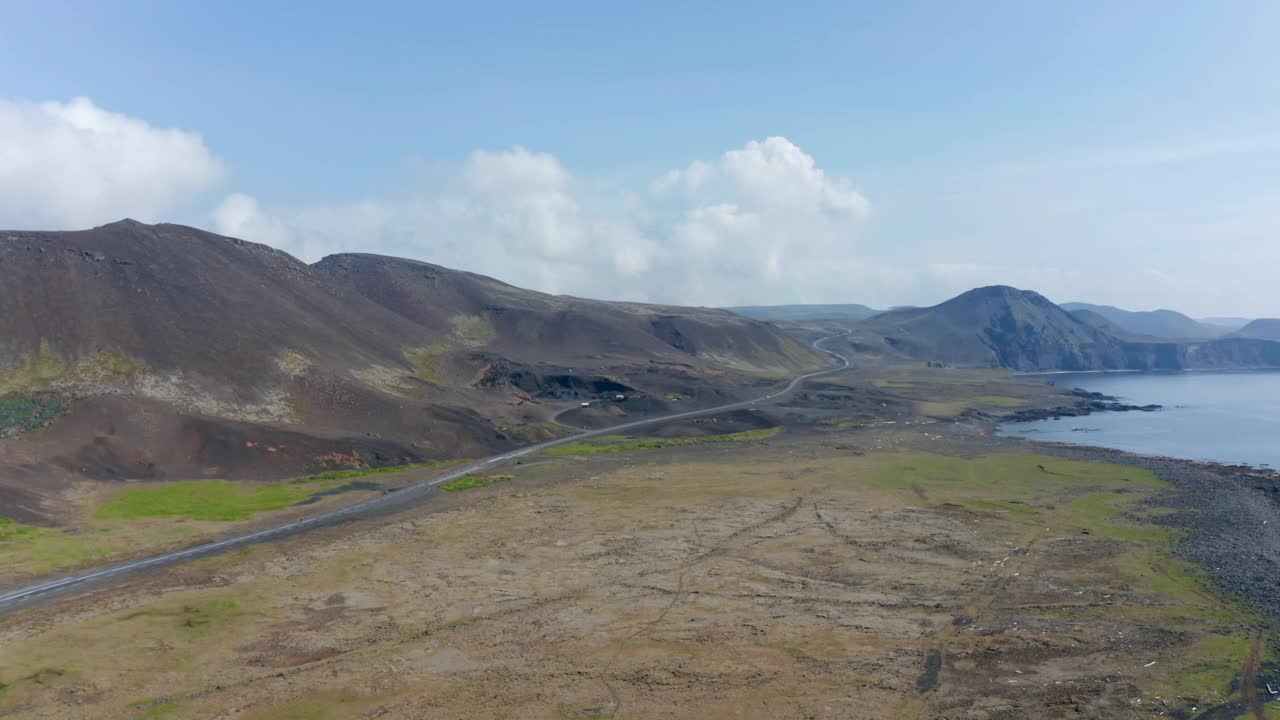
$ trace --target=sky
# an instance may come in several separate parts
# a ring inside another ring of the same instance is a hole
[[[1280,4],[1269,0],[1085,2],[706,3],[509,3],[311,2],[303,12],[281,3],[218,2],[0,3],[0,228],[81,229],[124,218],[187,224],[279,247],[308,262],[336,252],[381,252],[478,272],[533,289],[600,298],[705,305],[857,302],[879,307],[934,304],[973,286],[1000,283],[1036,290],[1058,302],[1085,301],[1141,310],[1169,307],[1197,316],[1280,316],[1280,42]]]

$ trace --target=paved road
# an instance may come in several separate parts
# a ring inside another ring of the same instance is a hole
[[[755,399],[709,408],[638,420],[596,430],[582,431],[570,436],[528,446],[472,463],[431,479],[376,498],[293,522],[153,556],[81,571],[66,576],[12,589],[0,595],[0,616],[53,598],[79,593],[120,580],[125,576],[206,556],[270,539],[278,539],[304,531],[390,511],[419,499],[440,484],[559,445],[674,421],[752,407],[791,393],[807,379],[840,372],[851,365],[845,356],[822,347],[823,342],[849,334],[847,332],[814,340],[813,347],[839,361],[838,367],[801,375],[791,380],[784,388]]]

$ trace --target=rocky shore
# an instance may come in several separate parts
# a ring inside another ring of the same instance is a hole
[[[1070,389],[1063,394],[1075,398],[1073,404],[1042,408],[1032,408],[1015,411],[1002,417],[1002,421],[1011,423],[1030,422],[1067,417],[1079,417],[1102,411],[1121,412],[1137,411],[1142,412],[1152,412],[1163,408],[1159,404],[1142,405],[1134,405],[1122,403],[1115,397],[1096,392],[1091,392],[1079,389]]]

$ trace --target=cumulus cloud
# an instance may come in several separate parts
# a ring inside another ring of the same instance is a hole
[[[702,187],[706,182],[715,176],[716,172],[714,166],[700,160],[694,160],[685,170],[672,170],[665,173],[651,183],[651,190],[655,193],[663,193],[673,188],[682,187],[690,191],[695,191]]]
[[[715,305],[750,302],[761,298],[794,301],[841,294],[845,286],[868,272],[854,257],[854,244],[870,211],[870,202],[845,179],[828,177],[813,158],[784,138],[773,137],[728,151],[712,162],[698,159],[651,182],[649,194],[624,191],[613,198],[572,173],[554,156],[517,147],[501,151],[478,151],[435,183],[413,189],[396,198],[374,199],[338,206],[264,208],[247,195],[231,194],[213,215],[218,232],[275,245],[311,261],[338,251],[387,253],[488,274],[506,281],[544,291],[597,297]]]
[[[177,129],[156,128],[140,119],[102,109],[83,96],[67,102],[34,102],[0,99],[0,225],[7,227],[57,228],[82,228],[127,217],[148,221],[163,219],[165,213],[220,184],[226,173],[226,165],[209,151],[199,134]]]

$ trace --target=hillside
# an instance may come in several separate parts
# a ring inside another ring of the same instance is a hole
[[[1204,339],[1218,337],[1225,334],[1222,329],[1199,322],[1181,313],[1171,310],[1161,309],[1153,311],[1130,311],[1110,306],[1081,303],[1065,303],[1060,306],[1069,312],[1088,311],[1107,319],[1125,332],[1135,335],[1171,339]]]
[[[1232,337],[1260,339],[1276,341],[1280,341],[1280,319],[1269,318],[1253,320],[1234,333]]]
[[[1038,294],[1000,285],[973,290],[933,307],[891,311],[859,324],[856,341],[865,352],[879,345],[897,356],[952,365],[1006,368],[1021,371],[1053,371],[1182,369],[1280,366],[1280,343],[1250,338],[1230,338],[1202,341],[1179,341],[1137,337],[1126,332],[1110,320],[1090,310],[1067,311]]]
[[[861,329],[881,335],[889,346],[909,356],[958,365],[1000,367],[1024,371],[1065,369],[1080,370],[1102,367],[1123,367],[1122,343],[1057,306],[1039,294],[1004,286],[992,286],[973,290],[933,307],[893,310],[861,324]]]
[[[883,312],[860,304],[801,304],[799,305],[741,306],[724,308],[729,311],[750,318],[772,321],[790,321],[795,322],[818,321],[862,321]]]
[[[1224,333],[1236,331],[1242,328],[1253,320],[1253,318],[1227,317],[1209,317],[1207,318],[1199,318],[1198,321],[1206,325],[1217,329]]]
[[[655,361],[686,363],[695,361],[754,374],[788,376],[822,364],[812,351],[764,322],[748,320],[723,310],[599,301],[552,295],[521,289],[487,277],[453,270],[418,261],[363,254],[344,254],[327,257],[312,267],[343,290],[353,292],[440,337],[453,338],[453,349],[472,349],[520,363],[561,365],[567,368],[604,366],[614,362]]]
[[[770,325],[721,311],[580,300],[521,290],[492,279],[412,261],[361,255],[338,255],[311,266],[272,248],[177,225],[147,225],[128,220],[77,232],[0,232],[0,262],[7,282],[0,284],[0,502],[78,478],[152,479],[191,477],[274,478],[333,468],[374,466],[426,459],[479,455],[544,436],[552,405],[625,389],[649,412],[666,409],[665,394],[694,397],[708,403],[826,363],[823,357]]]

